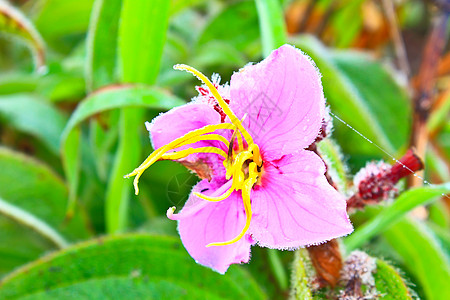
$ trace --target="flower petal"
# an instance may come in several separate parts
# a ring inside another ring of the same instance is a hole
[[[346,202],[344,196],[337,192],[327,181],[324,175],[325,169],[324,163],[315,153],[305,150],[300,150],[294,154],[285,156],[278,160],[264,164],[265,173],[262,179],[262,184],[253,191],[252,196],[253,219],[249,231],[260,245],[275,248],[294,248],[319,243],[351,233],[353,229],[346,212]]]
[[[265,158],[279,158],[284,154],[288,154],[307,147],[314,141],[319,132],[325,113],[325,102],[320,78],[320,74],[311,59],[299,50],[289,45],[284,45],[271,53],[268,57],[258,64],[245,67],[239,72],[233,74],[230,85],[231,99],[230,107],[240,119],[247,113],[243,124],[263,151]]]
[[[249,237],[245,237],[235,243],[224,246],[217,246],[205,247],[210,243],[227,241],[237,236],[241,231],[245,224],[245,215],[242,198],[238,192],[233,192],[230,197],[220,202],[209,202],[205,205],[206,201],[198,198],[191,193],[190,197],[180,214],[180,219],[178,224],[178,228],[182,242],[189,253],[198,263],[211,268],[216,271],[223,274],[231,264],[248,262],[250,258],[250,248],[252,243]],[[194,187],[193,192],[201,192],[205,194],[217,196],[227,189],[217,189],[217,184],[203,180]],[[188,216],[183,217],[183,210],[189,210]]]
[[[220,114],[215,111],[211,106],[202,103],[192,102],[182,106],[174,108],[169,111],[158,116],[150,123],[146,122],[146,126],[150,134],[153,148],[156,149],[161,147],[193,130],[198,129],[207,125],[216,124],[220,124],[221,118]],[[222,162],[222,158],[216,154],[206,153],[196,153],[177,161],[194,171],[202,178],[206,178],[211,179],[211,176],[219,175],[225,172]],[[221,141],[200,141],[187,146],[178,148],[179,151],[190,147],[194,148],[205,147],[217,147],[226,151],[226,148]]]

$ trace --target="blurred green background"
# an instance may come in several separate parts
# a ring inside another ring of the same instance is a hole
[[[448,1],[332,0],[265,1],[139,0],[1,0],[0,5],[0,284],[0,299],[158,299],[162,298],[215,299],[285,299],[291,294],[298,299],[335,297],[343,287],[315,292],[309,285],[304,295],[288,291],[300,287],[298,261],[292,266],[295,253],[253,247],[251,263],[243,266],[232,266],[224,277],[194,263],[180,243],[175,223],[165,217],[167,208],[174,205],[181,208],[197,178],[175,162],[158,162],[141,177],[139,197],[134,195],[131,180],[122,179],[152,151],[144,123],[160,113],[190,100],[199,82],[189,74],[173,70],[172,65],[179,63],[192,65],[208,76],[219,72],[223,82],[229,81],[231,75],[249,62],[258,62],[281,44],[293,44],[312,57],[322,74],[325,95],[331,111],[393,156],[400,158],[412,144],[415,100],[422,87],[421,64],[426,59],[424,48],[438,24],[443,24],[444,34],[436,39],[444,44],[433,66],[432,91],[433,105],[425,121],[426,133],[422,153],[426,167],[424,177],[438,186],[427,185],[405,192],[394,202],[369,208],[352,216],[356,230],[347,243],[347,252],[358,247],[394,266],[380,267],[376,286],[385,299],[410,299],[415,295],[428,299],[449,299],[450,200],[441,195],[449,192],[450,130],[450,60],[448,40]],[[325,155],[342,192],[352,194],[352,176],[369,161],[382,159],[394,163],[385,153],[334,118],[333,136],[319,145],[320,152]],[[401,182],[400,191],[406,188],[406,182]]]

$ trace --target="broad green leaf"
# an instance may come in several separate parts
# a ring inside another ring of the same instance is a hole
[[[389,300],[408,300],[412,299],[407,286],[398,271],[393,267],[386,262],[380,259],[376,259],[376,271],[373,275],[377,292],[382,295],[382,299]]]
[[[344,240],[346,247],[349,251],[359,247],[377,234],[384,231],[390,226],[394,225],[396,221],[400,220],[407,212],[420,205],[423,205],[435,199],[439,196],[450,191],[450,183],[441,185],[411,189],[403,193],[389,206],[384,209],[376,216],[358,228],[349,236]]]
[[[259,40],[260,32],[258,26],[258,17],[254,1],[241,1],[236,3],[229,5],[215,17],[211,19],[210,23],[206,25],[205,29],[199,38],[198,45],[202,45],[212,41],[219,40],[224,42],[237,50],[253,57],[260,57]]]
[[[258,12],[260,29],[263,48],[263,52],[264,56],[268,56],[273,50],[285,44],[287,40],[287,36],[286,27],[283,14],[282,9],[278,0],[255,0],[256,6]]]
[[[262,299],[266,297],[251,277],[238,266],[232,266],[225,275],[218,274],[211,270],[196,264],[183,248],[178,239],[171,237],[140,235],[136,234],[90,241],[53,254],[26,266],[9,275],[0,284],[0,299],[78,299],[82,298],[97,299],[113,298],[118,299],[128,299],[132,298],[143,299],[187,299]]]
[[[450,276],[450,263],[448,253],[443,252],[442,246],[429,229],[422,223],[406,218],[404,218],[388,230],[383,234],[393,249],[401,256],[404,266],[415,278],[415,283],[421,287],[427,299],[433,300],[450,299],[450,289],[448,283]]]
[[[428,222],[427,224],[430,229],[430,231],[431,229],[438,240],[439,240],[442,245],[443,249],[444,252],[450,254],[450,232],[448,227],[442,227],[434,223]]]
[[[122,0],[97,0],[92,11],[91,19],[88,33],[86,75],[87,85],[90,90],[94,90],[104,85],[110,84],[116,81],[117,42],[120,13],[122,6]]]
[[[384,136],[388,139],[388,145],[392,145],[392,149],[385,149],[394,152],[405,148],[405,144],[409,142],[409,127],[411,123],[411,114],[410,101],[405,90],[400,87],[396,82],[390,71],[384,68],[381,64],[370,57],[356,52],[349,51],[347,52],[334,52],[332,57],[333,61],[345,79],[351,82],[359,95],[364,101],[364,106],[373,116],[375,122],[380,126]],[[372,124],[367,120],[362,124]]]
[[[89,22],[90,15],[94,0],[45,0],[40,7],[40,11],[35,17],[34,21],[39,31],[46,39],[52,40],[67,35],[73,35],[83,33],[87,30]]]
[[[388,71],[379,64],[365,55],[355,52],[332,52],[311,36],[299,36],[292,40],[292,43],[311,56],[323,76],[322,79],[325,95],[333,113],[392,155],[396,155],[407,146],[409,138],[410,118],[410,104],[406,93],[395,81]],[[369,158],[380,157],[384,154],[371,143],[366,141],[359,135],[348,128],[335,118],[334,124],[336,128],[334,134],[346,154],[350,155],[350,160],[355,160],[361,157],[365,160]]]
[[[1,198],[19,209],[31,214],[59,232],[70,241],[75,241],[87,237],[89,234],[80,213],[76,215],[70,220],[65,220],[68,193],[64,182],[51,170],[46,166],[28,157],[4,148],[0,148],[0,193]],[[33,259],[54,246],[45,239],[19,224],[0,216],[0,268],[0,274],[28,261]]]
[[[4,0],[0,0],[0,33],[5,33],[9,35],[20,38],[29,43],[33,52],[36,62],[37,68],[45,66],[45,47],[44,42],[42,38],[39,33],[31,22],[17,9]]]
[[[66,117],[50,104],[43,101],[34,96],[26,94],[16,94],[7,96],[0,96],[0,118],[5,120],[9,125],[18,130],[31,135],[42,141],[54,154],[59,154],[59,149],[60,137],[65,125],[67,121]]]

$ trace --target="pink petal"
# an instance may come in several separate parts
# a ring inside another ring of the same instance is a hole
[[[245,224],[245,213],[241,196],[239,192],[234,192],[230,197],[220,202],[208,202],[193,195],[192,193],[185,206],[180,213],[178,227],[181,239],[186,249],[189,253],[198,263],[211,268],[216,271],[223,274],[231,264],[248,262],[250,258],[250,248],[252,243],[248,237],[245,237],[236,243],[224,246],[216,246],[206,247],[207,244],[214,242],[222,242],[230,240],[237,236],[241,231]],[[202,180],[192,190],[198,192],[203,191],[204,194],[217,196],[226,191],[226,187],[217,189],[217,183],[210,183],[206,180]],[[184,209],[189,212],[184,216],[183,213]]]
[[[174,108],[169,111],[158,116],[150,123],[146,122],[146,126],[149,131],[153,147],[156,149],[161,147],[184,135],[190,131],[195,130],[210,124],[220,124],[221,119],[220,114],[215,111],[212,107],[206,104],[193,102]],[[211,179],[211,176],[219,175],[225,172],[222,162],[223,158],[216,154],[206,154],[201,153],[197,154],[192,154],[185,158],[177,161],[182,163],[187,167],[199,173],[200,177]],[[214,141],[202,141],[186,146],[178,148],[177,150],[185,149],[190,147],[194,148],[203,147],[218,147],[226,151],[227,150],[222,142]],[[218,131],[214,133],[230,134],[228,132]],[[207,172],[209,176],[204,176]]]
[[[337,192],[327,181],[324,175],[325,167],[322,161],[315,153],[305,150],[300,150],[294,154],[285,156],[275,162],[268,162],[264,164],[265,171],[261,186],[257,187],[252,194],[252,206],[254,214],[249,232],[260,245],[272,248],[294,248],[319,243],[351,233],[353,229],[346,212],[346,202],[344,196]]]
[[[325,102],[319,73],[311,59],[299,50],[289,45],[285,45],[272,52],[270,56],[258,64],[245,67],[241,71],[234,73],[231,79],[231,101],[230,106],[239,119],[247,113],[244,125],[253,137],[255,143],[259,144],[266,158],[279,158],[284,154],[288,154],[307,147],[313,142],[318,134],[325,112]]]

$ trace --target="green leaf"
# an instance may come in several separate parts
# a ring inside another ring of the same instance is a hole
[[[80,178],[80,144],[81,134],[80,129],[76,128],[77,129],[72,130],[63,138],[61,151],[62,153],[62,162],[67,181],[69,188],[68,202],[67,209],[67,217],[70,218],[74,215],[75,211],[76,201],[78,189]]]
[[[382,299],[387,300],[408,300],[412,299],[407,286],[397,270],[386,262],[377,258],[376,263],[377,266],[376,271],[373,275],[377,292],[382,295]]]
[[[363,26],[362,10],[361,6],[364,0],[346,0],[339,3],[341,5],[337,11],[332,15],[331,20],[331,26],[333,30],[333,34],[334,40],[335,45],[340,48],[348,48],[352,43],[355,39],[361,30]]]
[[[17,9],[11,5],[6,1],[1,0],[0,3],[0,33],[5,33],[14,37],[17,37],[26,41],[30,45],[34,55],[36,62],[37,68],[45,66],[45,47],[44,42],[42,38],[39,33],[31,22]]]
[[[42,141],[54,154],[58,154],[60,145],[60,137],[65,125],[67,121],[66,117],[57,110],[54,106],[39,99],[34,96],[25,94],[15,94],[17,95],[4,96],[0,96],[0,115],[9,125],[18,130],[31,135]]]
[[[287,35],[283,12],[278,0],[256,0],[256,7],[258,12],[261,35],[263,47],[263,52],[264,56],[268,56],[273,50],[281,46],[287,42]]]
[[[91,21],[89,26],[87,48],[87,62],[86,75],[87,85],[90,90],[94,90],[104,85],[110,84],[115,82],[117,54],[117,44],[119,21],[122,4],[122,0],[97,0],[94,5],[91,17]]]
[[[346,247],[349,251],[359,247],[377,234],[385,230],[390,226],[394,225],[403,216],[417,206],[423,205],[435,199],[439,196],[450,191],[450,183],[446,184],[427,187],[421,187],[409,190],[401,194],[390,206],[385,208],[376,216],[361,226],[354,232],[344,240]]]
[[[45,0],[38,13],[35,18],[35,24],[41,34],[48,40],[52,40],[67,35],[73,35],[83,33],[88,29],[89,19],[94,0]]]
[[[138,85],[125,85],[121,86],[113,86],[102,89],[92,94],[80,102],[76,109],[71,116],[64,131],[63,138],[78,125],[85,120],[99,113],[118,108],[137,107],[165,109],[169,109],[185,103],[184,101],[170,94],[166,91],[158,88],[154,88]]]
[[[141,154],[140,148],[141,148],[139,132],[138,129],[142,124],[143,110],[134,108],[126,108],[121,111],[119,124],[119,135],[120,137],[119,144],[113,165],[110,178],[108,184],[106,195],[106,226],[109,233],[123,232],[128,224],[127,220],[128,216],[128,204],[132,187],[132,181],[124,178],[124,176],[132,171],[138,166],[138,162]]]
[[[140,107],[164,109],[169,109],[175,106],[183,104],[183,101],[175,97],[160,89],[141,86],[134,86],[128,85],[126,86],[114,86],[102,89],[94,93],[79,103],[76,110],[72,114],[62,134],[61,143],[65,172],[70,188],[70,197],[69,214],[73,213],[79,180],[80,141],[78,125],[87,119],[97,114],[113,109],[119,108]],[[129,166],[131,167],[118,177],[128,184],[128,181],[124,180],[122,176],[136,166]],[[136,128],[131,129],[136,131]]]
[[[260,33],[258,27],[258,18],[254,1],[242,1],[226,6],[227,7],[211,20],[199,38],[198,45],[202,45],[219,39],[223,42],[234,48],[240,52],[243,52],[248,55],[256,53],[256,57],[260,55],[260,50],[255,51],[255,45],[259,44],[259,39]]]
[[[444,253],[442,246],[429,229],[423,224],[408,218],[404,218],[394,226],[383,234],[391,246],[401,257],[405,267],[414,277],[417,283],[422,289],[427,299],[433,300],[450,299],[450,289],[448,285],[448,280],[450,277],[450,263],[448,253]]]
[[[153,84],[159,72],[160,64],[167,31],[170,2],[165,0],[148,1],[144,0],[124,0],[121,13],[121,19],[119,29],[119,58],[121,70],[121,82]],[[106,193],[106,221],[108,232],[117,232],[122,231],[126,228],[131,184],[124,180],[123,176],[137,167],[140,154],[140,138],[138,129],[142,122],[143,111],[128,108],[121,111],[120,122],[120,138]]]
[[[31,214],[59,232],[67,239],[73,241],[87,237],[89,234],[80,213],[76,215],[70,220],[65,220],[65,213],[67,202],[67,189],[62,179],[46,166],[28,157],[4,148],[0,148],[0,193],[0,197],[16,208]],[[11,268],[36,258],[40,254],[54,247],[41,237],[19,224],[0,216],[0,273],[7,271]]]
[[[172,16],[179,13],[180,12],[189,7],[199,4],[203,2],[207,2],[204,0],[171,0],[170,3],[170,15]]]
[[[166,36],[166,32],[168,24],[168,17],[170,1],[164,0],[155,0],[151,1],[143,0],[123,0],[123,4],[119,32],[119,53],[121,69],[122,82],[140,83],[153,84],[159,72],[161,57]]]
[[[87,242],[53,254],[20,269],[5,278],[0,284],[0,299],[62,299],[78,299],[82,298],[97,299],[113,298],[118,299],[159,299],[168,297],[168,299],[262,299],[266,297],[251,277],[238,266],[232,266],[225,275],[220,275],[207,268],[197,265],[184,249],[178,239],[170,237],[142,235],[128,235]]]
[[[352,51],[331,52],[312,36],[299,36],[292,40],[292,43],[308,54],[313,59],[323,76],[322,79],[326,98],[331,107],[331,111],[365,136],[391,154],[396,155],[406,148],[409,140],[410,116],[411,107],[406,93],[395,81],[388,71],[368,56]],[[371,143],[363,141],[361,136],[351,130],[337,120],[334,121],[336,128],[334,133],[345,153],[349,155],[351,160],[355,160],[360,156],[364,157],[364,162],[369,158],[380,157],[384,154]]]
[[[200,46],[196,55],[192,60],[191,64],[195,66],[200,69],[212,66],[222,68],[227,66],[231,68],[237,68],[241,67],[246,64],[246,60],[242,53],[238,51],[232,46],[227,43],[220,41],[212,41]]]

